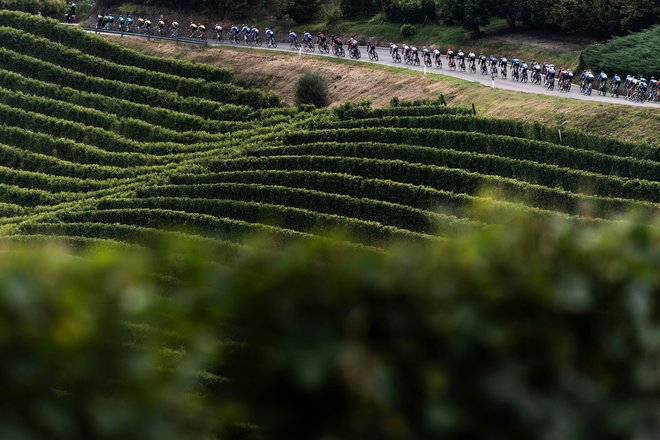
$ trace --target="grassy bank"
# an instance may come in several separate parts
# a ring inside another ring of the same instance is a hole
[[[277,53],[271,51],[233,48],[213,48],[209,49],[182,47],[167,43],[158,43],[132,39],[122,39],[122,43],[147,53],[213,64],[231,70],[237,80],[247,84],[271,90],[284,97],[287,102],[293,103],[295,81],[306,69],[320,72],[330,82],[331,105],[338,105],[348,101],[371,100],[375,106],[385,106],[393,96],[408,100],[435,97],[442,93],[450,104],[476,105],[478,115],[529,120],[571,128],[578,128],[592,133],[612,136],[622,139],[637,141],[642,140],[660,142],[660,114],[656,108],[636,107],[576,100],[567,98],[494,89],[453,77],[434,75],[426,75],[405,69],[349,61],[308,57],[300,58],[293,54]],[[245,61],[249,53],[249,62]]]

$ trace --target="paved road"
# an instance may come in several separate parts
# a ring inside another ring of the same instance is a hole
[[[422,66],[414,66],[403,63],[394,63],[389,53],[389,48],[378,47],[377,52],[379,56],[379,61],[370,61],[367,56],[366,47],[361,48],[362,57],[359,62],[380,64],[424,72],[430,75],[443,75],[455,77],[470,81],[477,82],[489,87],[514,91],[555,96],[590,101],[654,108],[660,108],[660,103],[647,102],[643,103],[632,102],[624,99],[607,96],[598,96],[595,89],[590,97],[579,92],[579,86],[573,86],[570,92],[559,92],[557,82],[553,91],[548,90],[542,85],[535,85],[530,82],[524,83],[507,79],[496,78],[492,80],[490,74],[482,75],[477,68],[477,74],[467,72],[451,71],[446,68],[447,63],[443,56],[443,69],[437,69],[433,67],[426,69]],[[320,54],[317,49],[313,52],[289,49],[289,43],[278,43],[279,47],[275,49],[264,46],[255,47],[241,44],[237,47],[259,50],[264,50],[293,53],[297,53],[301,56],[311,56],[331,58],[338,58],[332,54]],[[236,47],[226,41],[220,43],[209,40],[209,46]],[[123,35],[125,36],[145,38],[146,36],[132,33]],[[161,38],[167,41],[173,41],[169,38]],[[350,59],[347,54],[345,59]]]

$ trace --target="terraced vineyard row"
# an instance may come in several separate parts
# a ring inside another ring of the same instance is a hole
[[[347,105],[331,110],[282,107],[277,97],[233,85],[229,73],[210,67],[148,57],[55,22],[14,12],[0,11],[0,233],[18,240],[62,237],[78,245],[90,242],[148,244],[154,239],[192,235],[229,255],[244,247],[246,238],[260,233],[283,241],[344,231],[355,243],[377,247],[389,240],[438,240],[465,228],[488,228],[498,223],[497,212],[520,209],[542,216],[565,216],[586,222],[601,221],[622,210],[637,209],[641,218],[657,216],[660,211],[660,146],[648,144],[634,144],[541,125],[473,116],[470,109],[446,107],[437,102],[404,103],[388,109],[373,109],[363,105]],[[490,200],[490,216],[472,208],[489,197],[483,189],[496,190],[501,198]]]

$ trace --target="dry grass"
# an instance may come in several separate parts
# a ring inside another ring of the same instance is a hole
[[[292,54],[233,48],[196,48],[163,42],[114,38],[126,45],[151,54],[213,64],[232,71],[238,83],[272,91],[282,96],[287,103],[293,104],[295,82],[302,73],[308,70],[319,71],[329,82],[331,107],[349,101],[370,100],[374,106],[386,106],[393,96],[408,100],[436,97],[442,93],[449,104],[466,105],[475,104],[478,114],[486,116],[530,120],[582,129],[594,133],[608,135],[628,140],[660,142],[660,111],[656,108],[635,107],[516,92],[490,88],[456,78],[436,75],[425,76],[420,73],[386,66],[370,65],[353,62],[312,57],[300,57]]]

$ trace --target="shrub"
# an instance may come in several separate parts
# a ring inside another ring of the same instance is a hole
[[[0,10],[5,9],[18,10],[34,14],[39,13],[46,16],[57,16],[65,11],[66,5],[65,0],[0,0]]]
[[[343,17],[343,12],[341,2],[335,1],[328,6],[324,6],[323,9],[327,25],[334,25],[340,21]]]
[[[280,13],[283,15],[289,15],[295,22],[300,23],[309,22],[316,13],[320,5],[320,0],[283,0],[280,6]]]
[[[328,89],[326,82],[320,74],[315,72],[305,72],[299,79],[296,85],[296,104],[300,105],[305,104],[311,104],[317,107],[325,107],[329,104]]]
[[[404,23],[423,23],[436,17],[436,5],[434,0],[383,0],[383,8],[389,21]]]
[[[405,24],[401,26],[400,31],[403,37],[407,38],[411,37],[415,35],[417,31],[415,26],[410,24]]]

